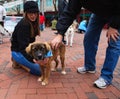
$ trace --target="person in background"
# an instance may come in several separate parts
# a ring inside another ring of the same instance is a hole
[[[21,67],[26,70],[32,74],[40,76],[41,75],[41,71],[39,63],[40,64],[46,64],[47,60],[47,58],[43,59],[45,60],[37,61],[32,57],[26,53],[25,48],[26,50],[26,48],[29,44],[34,42],[36,37],[40,35],[39,24],[39,13],[38,4],[34,1],[27,1],[26,3],[25,1],[24,8],[24,15],[23,19],[20,20],[16,26],[14,32],[12,33],[11,42],[11,49],[12,63],[12,67],[15,68],[21,68]],[[48,57],[50,56],[49,54]]]
[[[41,12],[39,18],[40,19],[39,22],[40,26],[40,30],[43,31],[45,26],[44,27],[45,22],[45,18],[43,14]]]
[[[83,19],[80,23],[78,27],[78,32],[84,34],[86,32],[87,28],[87,20],[85,19]]]
[[[0,5],[0,26],[1,24],[4,28],[4,20],[6,15],[6,11],[1,2]]]
[[[108,46],[106,50],[106,54],[102,69],[101,68],[101,73],[99,78],[93,83],[96,87],[101,88],[105,88],[112,83],[113,75],[114,70],[117,64],[120,54],[120,0],[112,1],[114,0],[69,0],[69,2],[68,4],[63,11],[63,12],[58,20],[57,27],[58,33],[56,37],[51,41],[52,48],[57,49],[57,48],[62,41],[64,35],[69,26],[71,25],[73,21],[80,12],[82,7],[92,12],[92,14],[90,18],[88,23],[87,30],[84,37],[84,51],[85,53],[84,66],[77,69],[77,72],[81,74],[86,73],[95,73],[96,71],[96,56],[98,48],[101,32],[103,28],[106,23],[109,23],[109,27],[105,35],[107,36],[108,42]]]
[[[51,27],[52,30],[56,30],[56,28],[57,20],[55,16],[51,22],[52,26]]]

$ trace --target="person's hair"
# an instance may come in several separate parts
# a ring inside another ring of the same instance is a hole
[[[27,12],[25,12],[24,14],[24,18],[29,24],[30,22],[31,30],[31,37],[35,37],[36,35],[40,35],[39,24],[39,11],[37,14],[37,18],[34,23],[35,28],[34,26],[33,28],[33,23],[29,20],[27,16]]]
[[[41,13],[40,11],[40,15],[44,15]]]

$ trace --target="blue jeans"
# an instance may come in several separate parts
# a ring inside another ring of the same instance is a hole
[[[44,29],[44,24],[40,24],[40,30],[43,31]]]
[[[99,39],[100,39],[101,32],[105,24],[110,21],[110,18],[105,19],[105,18],[98,16],[94,14],[92,14],[88,24],[87,30],[84,38],[84,42],[85,56],[85,65],[84,63],[86,70],[95,70],[96,68],[96,60],[95,60],[98,48]],[[113,78],[113,72],[117,64],[119,58],[120,52],[120,36],[119,38],[115,43],[112,39],[108,44],[108,46],[106,51],[106,55],[102,70],[101,69],[101,74],[100,76],[106,80],[109,82],[107,83],[111,83]],[[120,29],[118,29],[118,30],[120,34]]]
[[[30,69],[30,73],[35,75],[39,75],[37,76],[41,75],[41,70],[39,64],[33,63],[29,61],[19,52],[12,51],[11,54],[13,59],[18,63],[25,66]]]

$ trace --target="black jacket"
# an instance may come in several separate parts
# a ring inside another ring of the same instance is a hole
[[[58,0],[58,7],[59,17],[63,11],[64,7],[67,5],[67,1],[65,0]]]
[[[26,53],[25,49],[29,44],[30,43],[34,42],[35,41],[35,37],[31,37],[31,28],[30,23],[28,23],[25,19],[24,21],[24,17],[16,26],[14,31],[12,35],[11,42],[11,51],[21,52],[25,58],[26,57],[28,60],[32,61],[32,58]]]
[[[109,23],[111,27],[115,28],[119,28],[120,26],[120,0],[114,0],[116,1],[112,0],[69,0],[69,2],[67,6],[65,8],[63,12],[58,21],[57,28],[59,34],[64,35],[64,34],[69,26],[71,25],[73,21],[80,12],[82,7],[86,8],[87,9],[95,14],[106,18],[110,18],[112,20]]]

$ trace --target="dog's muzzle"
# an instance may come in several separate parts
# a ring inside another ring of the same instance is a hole
[[[38,55],[38,60],[43,60],[44,58],[44,57],[40,52]]]
[[[38,60],[44,60],[45,57],[43,56],[45,56],[42,52],[38,51],[37,51],[34,56],[35,59]]]

